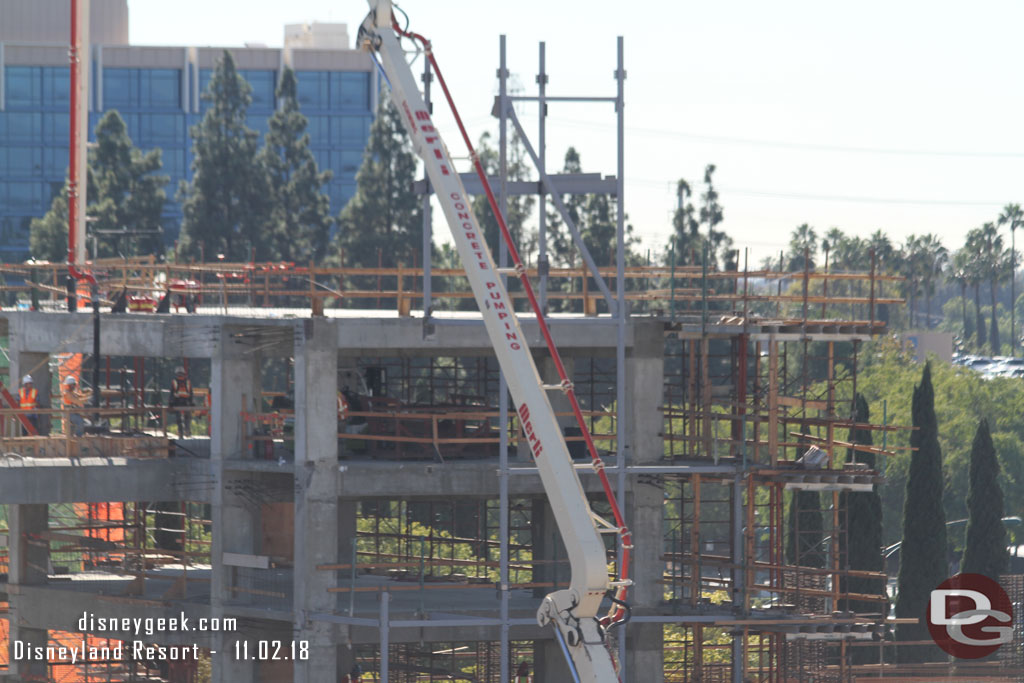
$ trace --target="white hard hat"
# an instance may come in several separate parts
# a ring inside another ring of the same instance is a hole
[[[65,386],[66,385],[73,385],[77,383],[77,382],[74,376],[70,375],[69,374],[64,381]]]
[[[22,378],[22,384],[29,383],[33,383],[33,379],[31,375],[27,374]]]

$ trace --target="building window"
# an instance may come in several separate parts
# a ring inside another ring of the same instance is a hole
[[[185,141],[185,117],[181,114],[139,114],[139,137],[135,141],[138,146],[145,148],[154,146],[173,145],[182,145]]]
[[[368,109],[369,105],[369,74],[364,72],[332,72],[331,77],[331,106],[336,107]]]
[[[70,118],[68,113],[44,113],[42,116],[42,128],[43,132],[42,137],[46,144],[53,145],[68,145],[69,133]]]
[[[105,108],[134,108],[138,106],[138,85],[137,70],[122,68],[105,68],[103,78],[103,102]]]
[[[259,70],[240,70],[239,74],[243,76],[252,88],[251,96],[252,98],[251,109],[266,111],[272,111],[275,107],[275,72]]]
[[[158,173],[170,176],[170,185],[176,188],[178,180],[185,178],[186,170],[185,151],[182,149],[162,149],[162,168]],[[173,198],[173,192],[167,196]]]
[[[369,136],[369,117],[359,116],[334,116],[331,121],[331,141],[334,146],[363,147]]]
[[[7,107],[37,107],[42,105],[41,67],[32,67],[12,66],[5,69],[5,99]]]
[[[70,72],[68,67],[43,67],[42,72],[42,97],[44,106],[70,106]]]
[[[143,107],[154,108],[180,108],[180,70],[168,69],[148,69],[140,72],[140,86],[141,103]]]
[[[68,157],[68,149],[61,147],[48,147],[43,149],[43,175],[48,178],[63,178],[67,175]]]
[[[329,132],[328,117],[324,116],[307,116],[307,132],[310,136],[310,143],[311,147],[323,147],[329,145]]]
[[[11,112],[6,114],[7,124],[7,137],[8,141],[33,142],[41,141],[41,115],[36,113],[27,113]]]
[[[32,212],[39,211],[42,206],[42,186],[36,182],[11,182],[6,184],[8,185],[8,200],[7,205],[9,209],[20,212]]]
[[[41,148],[37,147],[12,147],[7,148],[7,168],[10,174],[14,176],[24,177],[41,176],[43,171]]]
[[[362,161],[362,152],[353,150],[332,151],[332,161],[331,168],[334,172],[334,177],[338,179],[353,179],[358,171]]]
[[[327,72],[319,71],[301,71],[296,73],[297,81],[297,97],[300,109],[321,110],[327,109],[329,105],[328,90],[329,84]]]

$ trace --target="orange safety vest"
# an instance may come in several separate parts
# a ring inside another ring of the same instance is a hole
[[[178,380],[176,377],[172,382],[172,395],[176,398],[191,398],[192,390],[189,380]]]
[[[338,392],[338,398],[337,402],[338,406],[338,419],[342,420],[346,419],[349,406],[348,407],[348,402],[341,392]]]
[[[76,401],[74,397],[74,392],[70,390],[65,390],[62,394],[62,401],[64,406],[76,406]]]
[[[30,388],[22,387],[19,390],[19,401],[20,409],[25,410],[34,410],[37,406],[38,390],[33,387]]]

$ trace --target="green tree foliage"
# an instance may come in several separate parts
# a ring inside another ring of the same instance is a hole
[[[537,234],[527,225],[537,200],[531,195],[508,196],[505,218],[512,239],[524,263],[529,263],[537,245]],[[486,196],[482,194],[472,198],[472,207],[496,262],[497,262],[502,238],[497,220]],[[529,166],[524,148],[518,136],[513,134],[507,149],[507,169],[509,181],[527,180],[529,176]],[[500,172],[500,151],[493,145],[490,133],[484,132],[475,148],[488,177],[497,177]],[[498,199],[500,188],[495,185],[492,189]]]
[[[724,232],[715,228],[724,221],[724,211],[719,202],[719,195],[713,184],[713,175],[716,170],[715,164],[708,164],[705,168],[704,183],[705,189],[701,197],[703,203],[699,211],[699,222],[706,227],[706,236],[708,248],[708,269],[713,269],[721,265],[722,270],[736,270],[737,266],[738,253],[733,247],[733,240]]]
[[[815,269],[819,244],[817,234],[813,227],[805,223],[792,230],[787,257],[787,270],[792,272],[803,271],[806,267],[813,271]]]
[[[97,255],[101,257],[146,254],[158,251],[160,242],[160,219],[166,198],[164,189],[169,177],[155,173],[162,168],[160,149],[144,153],[135,147],[128,135],[125,123],[117,111],[111,110],[104,114],[94,130],[96,145],[88,152],[87,215],[90,219],[88,232],[135,231],[149,234],[117,236],[97,235]],[[52,201],[50,210],[42,219],[33,219],[30,230],[30,250],[34,258],[52,261],[64,261],[67,253],[67,232],[68,216],[66,187]]]
[[[564,195],[562,199],[570,218],[581,234],[582,240],[597,267],[615,266],[617,254],[617,215],[618,205],[612,196],[601,194]],[[579,268],[583,261],[568,229],[558,212],[548,212],[550,263],[554,268]],[[636,252],[637,239],[627,216],[624,228],[625,244],[625,260],[627,265],[638,265],[642,259]],[[580,156],[575,148],[570,147],[565,154],[563,173],[583,173]],[[580,286],[578,277],[551,281],[550,288],[568,292],[576,291]],[[580,310],[580,302],[565,299],[552,301],[550,305],[554,310]],[[590,281],[590,291],[597,290],[596,284]],[[627,280],[627,288],[633,284]]]
[[[968,494],[970,452],[979,421],[987,418],[1000,467],[1000,482],[1004,495],[1006,515],[1024,515],[1024,423],[1019,418],[1024,412],[1024,383],[1018,378],[984,378],[973,370],[945,363],[933,363],[931,370],[937,420],[940,427],[939,439],[943,458],[944,505],[947,519],[962,519],[968,516],[966,500]],[[856,387],[868,401],[876,422],[880,421],[883,402],[887,403],[887,423],[897,425],[912,424],[909,396],[920,377],[920,368],[890,340],[879,340],[868,346],[860,353],[861,365]],[[911,453],[905,450],[909,445],[909,431],[888,432],[886,449],[897,449],[877,462],[887,479],[881,489],[884,519],[884,543],[889,544],[900,541],[901,523]],[[851,401],[848,390],[840,390],[840,401]],[[951,544],[960,542],[958,537],[950,536]]]
[[[570,217],[580,232],[584,243],[594,261],[600,268],[615,264],[617,239],[617,204],[612,196],[601,194],[567,195],[562,198]],[[553,265],[557,267],[579,267],[581,259],[566,226],[557,213],[549,213],[549,223]],[[627,264],[639,264],[639,257],[635,251],[638,239],[633,232],[633,226],[627,222],[625,226],[625,247]],[[563,173],[584,173],[580,156],[575,147],[570,147],[565,154]]]
[[[31,255],[34,259],[55,262],[65,262],[68,252],[68,216],[67,189],[66,184],[57,196],[53,198],[49,211],[41,218],[36,218],[31,221],[29,246]],[[89,196],[95,196],[90,191]]]
[[[414,192],[416,161],[409,137],[402,124],[399,113],[387,97],[382,96],[364,153],[361,167],[356,176],[357,188],[355,194],[338,216],[338,229],[329,261],[338,262],[340,250],[344,249],[344,266],[377,267],[378,259],[386,267],[411,264],[414,253],[420,253],[422,242],[422,223],[419,197]]]
[[[330,214],[330,201],[322,189],[332,176],[331,170],[320,172],[310,147],[310,139],[306,131],[308,120],[299,110],[296,92],[296,78],[293,69],[286,67],[282,72],[276,93],[279,106],[269,120],[265,144],[258,157],[258,162],[268,175],[270,204],[266,237],[269,242],[266,246],[270,258],[305,263],[311,260],[319,262],[324,256],[333,219]]]
[[[674,261],[676,265],[696,265],[700,263],[703,246],[703,239],[700,233],[700,223],[696,216],[696,210],[692,202],[692,188],[685,179],[680,179],[677,183],[677,207],[672,219],[673,233],[669,243],[669,248],[674,254]]]
[[[974,335],[974,319],[968,316],[967,305],[967,288],[972,282],[969,272],[970,256],[966,249],[960,249],[955,252],[951,263],[948,277],[959,289],[960,293],[961,333],[961,338],[965,343]]]
[[[924,296],[926,313],[925,327],[930,327],[931,299],[935,292],[935,287],[948,260],[948,252],[936,235],[928,234],[921,236],[909,235],[898,253],[900,266],[899,271],[905,278],[905,296],[908,300],[909,325],[914,328],[915,322],[919,325],[916,301],[919,296]]]
[[[229,260],[249,260],[251,247],[255,249],[256,260],[267,260],[271,255],[272,241],[265,238],[270,197],[266,171],[259,162],[259,134],[246,125],[247,109],[251,102],[251,87],[237,71],[231,54],[226,50],[217,63],[208,87],[201,98],[210,104],[202,120],[190,130],[193,143],[192,179],[190,183],[182,182],[178,192],[184,214],[178,253],[193,258],[199,257],[202,242],[207,259],[221,252]]]
[[[882,553],[883,540],[882,529],[882,502],[877,487],[868,492],[842,492],[840,496],[840,508],[847,511],[846,537],[841,539],[845,546],[845,553],[851,570],[884,572]],[[885,580],[855,577],[843,578],[844,592],[877,595],[885,595]],[[876,454],[849,448],[846,454],[846,463],[856,462],[864,464],[870,469],[876,469]],[[884,613],[884,603],[850,600],[844,608],[861,613],[867,612]],[[865,424],[870,422],[869,406],[863,395],[858,393],[855,399],[854,423]],[[872,433],[870,429],[852,427],[849,433],[848,442],[853,444],[872,445]],[[866,652],[864,648],[856,648],[853,653]],[[872,649],[870,653],[877,660],[877,653]]]
[[[961,572],[982,574],[997,580],[1007,569],[1008,561],[1006,530],[1003,521],[1003,495],[999,484],[1000,470],[989,428],[988,420],[982,419],[979,424],[971,450],[969,491],[967,499],[968,520]]]
[[[929,639],[925,620],[930,591],[948,577],[947,543],[943,500],[942,454],[938,437],[938,425],[934,404],[934,392],[931,380],[931,363],[926,363],[920,384],[914,388],[912,403],[912,424],[915,428],[909,440],[913,450],[907,482],[896,608],[896,616],[900,618],[919,618],[919,623],[900,625],[896,635],[900,641],[919,641]],[[939,651],[930,646],[899,647],[901,661],[928,661]]]
[[[984,346],[985,340],[984,319],[981,311],[980,288],[983,283],[987,283],[989,287],[991,310],[991,325],[987,334],[988,342],[993,355],[1000,353],[1000,343],[998,323],[997,292],[1000,285],[1008,279],[1011,273],[1009,250],[1005,249],[1002,238],[994,222],[989,222],[968,232],[965,248],[970,256],[970,265],[972,285],[974,289],[977,314],[978,347]]]

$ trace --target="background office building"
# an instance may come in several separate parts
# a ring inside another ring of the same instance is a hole
[[[67,164],[69,89],[68,49],[69,21],[67,0],[0,0],[0,261],[15,262],[27,258],[30,219],[44,215],[64,182]],[[200,97],[224,48],[143,46],[130,45],[127,0],[91,0],[90,133],[104,112],[114,109],[120,113],[136,146],[144,150],[159,148],[163,151],[163,173],[170,177],[163,222],[165,243],[173,244],[180,230],[181,211],[175,197],[180,180],[189,178],[192,158],[189,128],[200,120],[207,106]],[[355,179],[376,105],[377,76],[367,55],[351,49],[345,25],[316,23],[285,26],[284,48],[258,46],[230,47],[239,71],[252,86],[252,102],[248,114],[248,125],[263,134],[276,105],[274,92],[278,76],[285,64],[296,70],[300,108],[309,120],[308,133],[320,168],[333,170],[333,177],[326,189],[335,215],[355,192]]]

